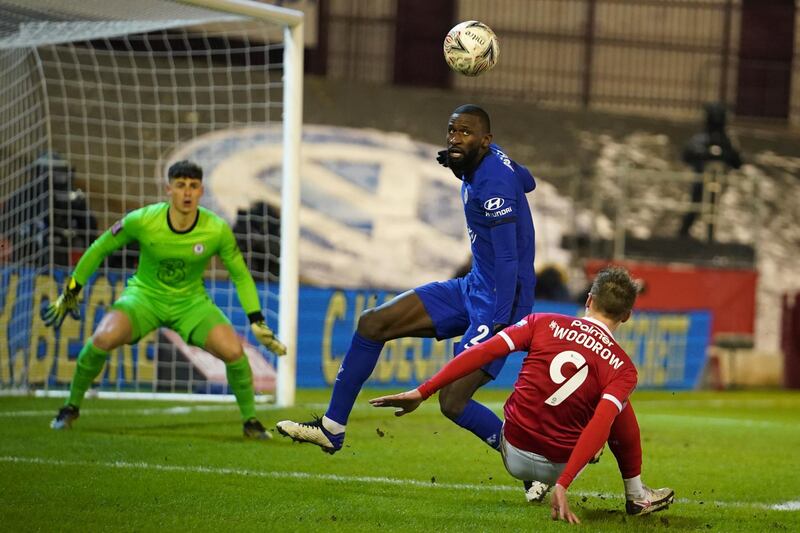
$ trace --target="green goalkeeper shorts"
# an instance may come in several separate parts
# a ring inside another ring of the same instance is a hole
[[[131,344],[138,342],[142,337],[158,327],[166,327],[176,331],[187,343],[204,348],[209,332],[219,324],[232,324],[226,315],[215,305],[206,293],[182,298],[169,297],[155,298],[138,287],[127,286],[111,308],[124,312],[129,318],[132,328],[132,337]]]

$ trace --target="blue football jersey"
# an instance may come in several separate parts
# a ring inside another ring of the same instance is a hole
[[[488,306],[494,304],[494,324],[510,324],[514,313],[522,307],[531,309],[533,304],[535,279],[534,267],[535,239],[534,227],[526,193],[535,190],[535,180],[527,168],[514,162],[496,144],[491,144],[490,149],[474,172],[463,176],[461,192],[473,258],[472,269],[467,276],[472,292],[483,294]]]

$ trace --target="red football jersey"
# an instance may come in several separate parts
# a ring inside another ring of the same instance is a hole
[[[589,318],[579,318],[556,314],[534,313],[499,334],[513,350],[528,351],[513,391],[504,407],[505,419],[504,436],[515,447],[542,455],[554,462],[566,463],[583,429],[591,419],[600,400],[606,398],[615,404],[620,411],[637,384],[637,371],[630,359],[602,322]]]

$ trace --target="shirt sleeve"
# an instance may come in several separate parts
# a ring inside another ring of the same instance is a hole
[[[254,281],[245,263],[240,250],[231,229],[226,223],[222,222],[220,249],[219,254],[235,285],[240,302],[244,311],[247,315],[262,310],[258,297],[257,289]]]
[[[615,375],[603,390],[600,401],[592,418],[583,430],[558,481],[566,489],[582,469],[608,439],[613,421],[622,410],[626,401],[637,385],[638,373],[628,359],[626,369]]]
[[[509,161],[509,166],[498,164],[492,177],[491,187],[485,191],[483,204],[484,216],[489,222],[491,228],[490,233],[495,261],[494,268],[495,290],[495,308],[493,316],[493,325],[501,324],[506,325],[510,322],[513,304],[516,295],[518,268],[517,239],[517,199],[519,184]]]
[[[499,324],[508,325],[512,318],[511,316],[517,288],[518,260],[516,241],[516,224],[503,224],[495,226],[491,229],[491,237],[495,260],[495,309],[493,317],[493,325]]]
[[[619,411],[621,411],[625,403],[633,392],[638,382],[638,373],[629,358],[624,364],[626,365],[625,369],[617,375],[612,377],[609,383],[603,388],[602,397],[609,400],[616,405]]]
[[[462,352],[447,364],[437,373],[418,387],[419,393],[426,399],[445,386],[496,359],[507,356],[511,352],[528,348],[532,334],[533,314],[529,316],[512,326],[506,328],[493,337]]]
[[[517,195],[519,184],[518,179],[510,165],[498,164],[492,171],[490,186],[482,194],[484,216],[491,226],[517,221]]]
[[[531,347],[537,318],[537,314],[530,314],[521,320],[498,333],[498,335],[505,340],[509,347],[509,352],[522,351],[528,351]]]
[[[471,347],[461,353],[444,366],[440,371],[417,388],[425,400],[440,389],[462,377],[467,375],[496,359],[507,355],[512,352],[502,334],[493,337],[477,345]]]
[[[536,183],[535,179],[527,167],[516,162],[512,160],[511,163],[515,173],[521,177],[523,183],[530,182],[530,191],[526,188],[525,192],[529,192],[536,189]]]
[[[107,256],[131,242],[138,240],[138,231],[140,224],[141,209],[130,213],[115,223],[91,244],[81,257],[76,266],[72,275],[73,279],[82,286],[86,284],[88,280]]]
[[[579,438],[569,457],[568,461],[557,482],[566,489],[607,440],[614,420],[619,412],[616,405],[606,399],[601,399],[592,417],[581,433]]]

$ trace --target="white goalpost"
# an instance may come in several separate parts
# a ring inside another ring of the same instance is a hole
[[[223,264],[213,261],[206,280],[208,292],[242,337],[253,369],[256,390],[285,407],[295,403],[298,288],[298,255],[303,66],[303,13],[251,0],[83,0],[0,0],[0,299],[0,394],[64,395],[74,370],[76,355],[137,266],[138,250],[132,246],[110,256],[83,290],[82,320],[67,319],[57,332],[44,326],[39,315],[92,240],[131,210],[164,199],[165,168],[179,159],[192,159],[204,167],[206,194],[201,202],[229,221],[257,284],[266,320],[288,347],[288,355],[279,359],[262,349],[249,334],[248,323]],[[173,331],[163,328],[113,352],[106,368],[95,384],[96,395],[122,398],[225,399],[224,365],[203,351],[186,345]],[[280,155],[275,162],[240,156],[255,151],[253,129],[264,130],[257,138],[280,146]],[[231,194],[244,181],[260,185],[246,194]]]

